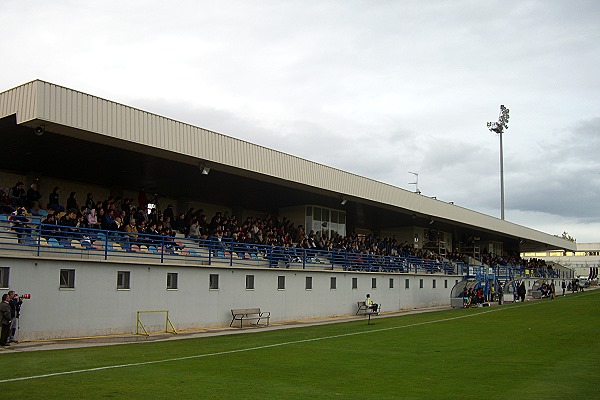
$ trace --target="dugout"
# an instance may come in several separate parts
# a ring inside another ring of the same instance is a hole
[[[548,288],[548,290],[550,290],[550,286],[553,281],[553,279],[549,279],[543,278],[541,279],[537,279],[533,284],[531,290],[531,297],[537,299],[541,298],[545,295],[544,294],[542,289],[545,284]]]
[[[517,294],[517,289],[519,285],[522,282],[519,280],[510,280],[504,284],[504,302],[511,302],[515,301]]]
[[[470,289],[477,290],[477,289],[485,287],[485,283],[477,280],[463,280],[454,285],[454,286],[451,290],[451,307],[456,308],[463,307],[463,298],[461,295],[464,290],[468,291]]]

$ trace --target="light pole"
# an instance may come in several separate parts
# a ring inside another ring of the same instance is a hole
[[[498,134],[500,141],[500,170],[501,192],[501,219],[504,220],[505,219],[504,204],[504,179],[503,156],[503,148],[502,135],[504,130],[508,129],[509,113],[509,109],[502,105],[500,107],[500,113],[499,117],[498,122],[488,122],[487,126],[490,131]]]

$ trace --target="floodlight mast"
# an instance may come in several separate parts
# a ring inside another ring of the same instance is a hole
[[[504,192],[504,178],[503,155],[503,146],[502,135],[505,129],[508,129],[509,113],[509,109],[502,105],[500,107],[500,113],[499,117],[498,122],[488,122],[487,126],[490,131],[495,133],[499,135],[500,143],[500,172],[501,194],[501,219],[505,220]]]

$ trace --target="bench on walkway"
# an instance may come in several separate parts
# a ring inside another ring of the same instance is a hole
[[[270,312],[266,311],[265,312],[261,312],[260,308],[248,308],[244,309],[231,309],[232,316],[232,320],[229,327],[231,327],[235,320],[240,320],[240,327],[242,330],[244,321],[256,321],[255,324],[259,325],[260,321],[266,319],[266,326],[270,325],[269,324],[270,318]]]
[[[370,324],[371,316],[378,316],[380,312],[381,308],[381,304],[378,304],[378,306],[377,310],[373,310],[373,309],[367,307],[366,303],[363,301],[359,302],[357,302],[357,310],[356,315],[363,315],[368,316],[368,324]]]

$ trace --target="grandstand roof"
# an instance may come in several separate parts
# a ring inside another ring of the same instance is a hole
[[[345,208],[350,226],[371,226],[374,230],[415,225],[428,226],[431,221],[437,229],[482,239],[518,242],[520,251],[534,251],[548,247],[575,250],[575,243],[548,234],[347,172],[114,102],[39,80],[35,80],[0,94],[0,135],[5,151],[0,163],[0,168],[29,175],[35,172],[79,181],[126,188],[144,186],[149,191],[168,188],[169,197],[208,198],[214,204],[234,205],[242,201],[245,208],[275,212],[280,208],[300,204],[312,204],[334,208]],[[212,168],[208,175],[201,174],[200,165]],[[46,133],[38,136],[33,131],[40,126]],[[344,206],[339,205],[342,199],[348,200]]]

